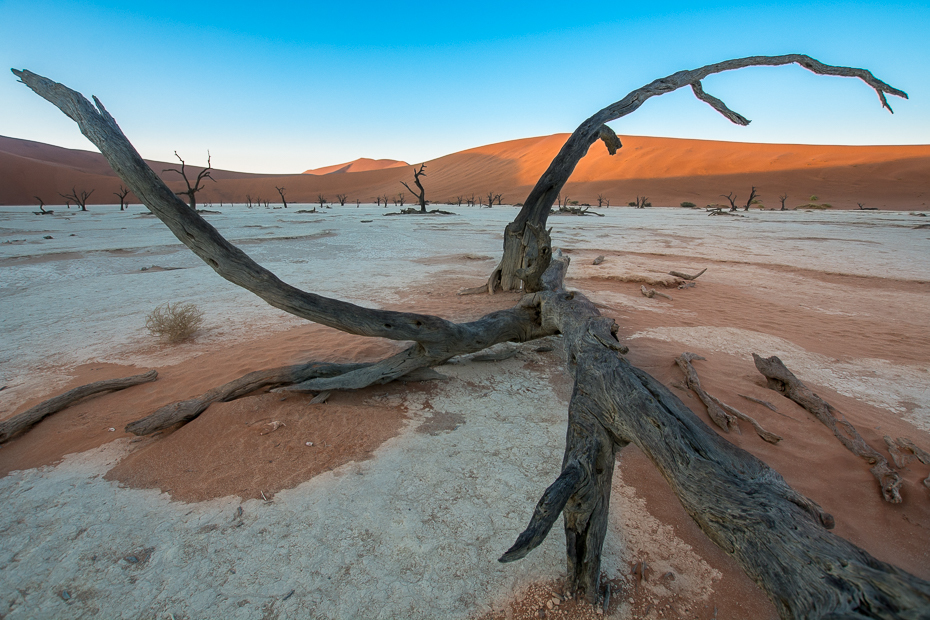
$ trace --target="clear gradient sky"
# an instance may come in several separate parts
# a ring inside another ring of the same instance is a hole
[[[910,100],[891,99],[894,115],[882,110],[873,90],[853,79],[815,76],[798,67],[748,69],[706,79],[704,89],[754,121],[748,128],[733,126],[685,90],[651,100],[632,115],[612,124],[617,133],[752,142],[831,144],[930,144],[930,6],[927,2],[655,3],[563,1],[515,2],[474,0],[459,3],[401,2],[222,2],[82,0],[0,0],[0,56],[8,67],[29,69],[90,95],[98,96],[145,158],[169,160],[175,149],[190,163],[203,163],[209,148],[216,168],[255,172],[292,173],[362,157],[401,159],[413,163],[483,144],[573,130],[587,116],[658,77],[734,57],[804,52],[826,63],[862,67],[911,96]],[[93,150],[74,124],[8,74],[0,79],[0,135]]]

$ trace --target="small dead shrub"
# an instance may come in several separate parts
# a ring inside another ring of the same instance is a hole
[[[155,308],[146,318],[146,328],[154,335],[169,343],[177,343],[190,339],[193,335],[203,324],[203,313],[194,303],[165,303]]]

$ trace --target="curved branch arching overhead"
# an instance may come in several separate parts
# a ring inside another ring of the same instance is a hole
[[[176,197],[143,161],[98,100],[95,107],[77,92],[31,72],[13,70],[25,84],[71,117],[143,203],[168,226],[179,239],[222,276],[286,312],[355,334],[415,341],[410,349],[374,364],[320,369],[311,364],[251,375],[211,396],[222,400],[255,385],[309,377],[310,389],[354,388],[400,376],[413,369],[507,340],[525,340],[561,333],[575,385],[568,412],[568,428],[562,473],[541,499],[526,530],[500,561],[521,559],[544,540],[560,513],[564,515],[569,586],[592,602],[599,597],[600,556],[609,512],[609,493],[616,452],[634,442],[656,466],[693,520],[763,588],[782,618],[925,618],[930,607],[930,583],[882,561],[828,531],[834,520],[815,503],[791,488],[775,470],[716,434],[662,384],[621,357],[627,348],[617,341],[618,326],[581,294],[564,290],[562,284],[569,261],[551,250],[545,219],[558,192],[590,145],[601,138],[612,152],[621,146],[618,138],[605,123],[635,111],[648,98],[691,85],[697,95],[727,116],[725,104],[703,93],[700,80],[711,74],[743,67],[796,63],[818,74],[857,77],[875,89],[886,108],[885,94],[907,97],[864,70],[824,65],[803,54],[737,59],[671,75],[635,91],[589,118],[573,133],[534,188],[522,211],[506,229],[504,259],[535,293],[524,296],[515,308],[490,314],[467,324],[456,324],[434,316],[369,309],[295,289],[252,260]],[[209,399],[200,398],[183,408],[190,416]]]

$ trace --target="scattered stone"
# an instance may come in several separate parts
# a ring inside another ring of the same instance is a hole
[[[61,598],[66,601],[72,598],[70,593],[66,590],[62,590],[60,594]]]
[[[54,238],[50,235],[48,235],[43,237],[44,239],[49,240],[53,239]]]
[[[598,265],[604,262],[605,260],[605,256],[601,255],[597,257],[593,260],[593,265]]]

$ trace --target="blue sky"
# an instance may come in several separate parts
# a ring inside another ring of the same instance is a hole
[[[237,2],[0,0],[0,55],[8,67],[26,68],[101,99],[145,158],[172,159],[175,148],[190,163],[202,163],[209,148],[215,167],[245,171],[290,173],[362,157],[402,159],[414,163],[482,144],[573,130],[585,118],[643,84],[676,71],[740,56],[806,53],[826,63],[863,67],[910,95],[910,100],[893,99],[894,116],[882,110],[874,93],[859,81],[811,75],[799,67],[749,69],[708,78],[703,87],[754,122],[747,128],[735,127],[684,90],[648,101],[638,112],[612,124],[617,133],[756,142],[850,144],[930,144],[930,5],[914,3],[703,3],[549,2],[513,3],[478,0],[456,5],[409,2]],[[74,148],[93,149],[69,120],[8,75],[0,81],[0,134]]]

